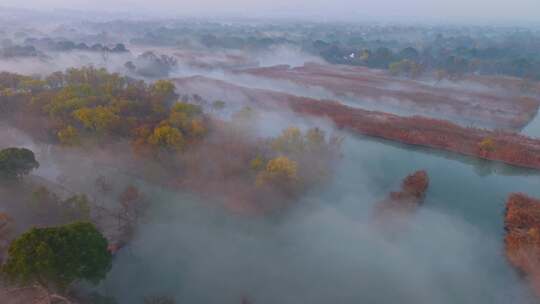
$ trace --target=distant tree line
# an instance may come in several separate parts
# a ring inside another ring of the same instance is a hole
[[[57,51],[71,51],[76,50],[81,51],[102,52],[119,53],[128,52],[128,50],[123,43],[118,43],[112,46],[109,46],[98,43],[93,44],[89,45],[83,42],[78,43],[73,41],[64,39],[60,40],[56,40],[51,38],[27,38],[24,42],[24,47],[32,47],[44,50]]]
[[[26,46],[12,45],[10,46],[5,46],[1,48],[0,49],[0,58],[8,59],[20,57],[36,57],[43,56],[43,54],[34,47],[32,46]]]
[[[381,46],[373,48],[367,47],[355,47],[340,43],[331,43],[319,40],[312,43],[311,49],[330,63],[365,66],[371,68],[388,69],[392,74],[411,77],[417,77],[427,71],[439,71],[449,78],[461,76],[465,74],[474,73],[490,75],[498,74],[540,80],[540,52],[531,50],[532,46],[524,50],[516,46],[503,45],[499,46],[476,46],[473,39],[468,46],[459,45],[446,47],[445,39],[440,36],[435,41],[421,48],[409,46],[402,48],[393,48]]]

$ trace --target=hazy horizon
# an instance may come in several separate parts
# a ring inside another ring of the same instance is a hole
[[[55,10],[60,9],[98,11],[120,13],[128,13],[133,16],[164,17],[183,17],[187,16],[202,17],[216,16],[261,18],[266,17],[284,17],[320,19],[321,21],[352,20],[359,18],[380,18],[399,21],[408,20],[419,22],[425,21],[460,22],[493,22],[497,23],[512,22],[537,22],[540,18],[540,1],[532,0],[500,1],[496,3],[486,0],[467,1],[463,0],[447,1],[413,0],[409,1],[387,0],[381,0],[376,2],[365,0],[336,0],[331,2],[319,0],[306,0],[288,1],[284,0],[264,1],[231,0],[224,4],[217,0],[184,1],[164,0],[157,0],[150,3],[142,0],[114,0],[110,1],[100,0],[91,1],[83,0],[52,0],[48,1],[28,0],[23,3],[15,0],[4,0],[0,5],[8,7],[43,10]]]

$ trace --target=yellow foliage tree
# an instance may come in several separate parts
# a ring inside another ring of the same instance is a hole
[[[171,111],[170,116],[169,114],[168,122],[170,125],[180,129],[185,130],[189,128],[191,121],[189,117],[186,113],[183,112]]]
[[[290,127],[285,129],[280,136],[273,140],[271,145],[273,150],[280,152],[287,153],[291,153],[300,152],[304,150],[305,144],[303,136],[299,128],[295,127]]]
[[[478,148],[482,151],[487,153],[492,152],[496,149],[496,145],[495,141],[491,138],[485,138],[478,144]]]
[[[93,109],[87,108],[82,108],[78,110],[74,111],[73,116],[79,121],[88,129],[101,133],[103,133],[112,130],[120,121],[120,117],[116,114],[114,109],[110,107],[99,106]]]
[[[80,140],[78,130],[71,126],[67,126],[59,131],[57,134],[58,140],[59,140],[61,144],[70,146],[79,144]]]
[[[267,164],[265,170],[259,173],[256,179],[256,185],[261,186],[269,184],[289,186],[296,183],[298,180],[298,167],[297,163],[284,156],[281,156],[270,160]]]
[[[177,129],[168,125],[163,125],[155,128],[152,134],[148,139],[148,142],[153,145],[168,149],[179,150],[183,148],[184,144],[184,138],[181,132]]]
[[[206,134],[207,130],[200,116],[203,112],[201,107],[197,105],[180,102],[174,104],[170,112],[169,117],[165,123],[170,125],[181,130],[185,135],[190,137],[197,138],[203,137]]]

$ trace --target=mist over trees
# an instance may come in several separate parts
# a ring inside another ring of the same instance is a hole
[[[540,132],[537,115],[540,104],[540,32],[533,26],[404,24],[359,20],[351,22],[310,21],[296,18],[277,20],[248,16],[241,18],[143,18],[139,16],[81,14],[75,11],[45,12],[0,9],[0,304],[164,304],[187,303],[261,304],[324,303],[536,303],[535,274],[539,272],[537,204],[540,163]]]

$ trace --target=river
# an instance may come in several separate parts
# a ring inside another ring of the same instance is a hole
[[[331,182],[322,188],[311,191],[292,207],[280,214],[265,218],[235,215],[189,194],[176,194],[148,185],[145,189],[157,203],[151,211],[136,240],[117,256],[112,272],[101,287],[102,291],[121,299],[120,303],[139,303],[142,296],[163,294],[174,296],[178,303],[240,303],[242,296],[257,304],[322,303],[532,303],[527,286],[505,260],[503,218],[505,200],[511,192],[521,192],[540,197],[540,175],[532,171],[425,149],[416,149],[387,142],[348,135],[344,144],[344,155]],[[423,206],[392,233],[382,232],[372,220],[373,206],[391,191],[396,190],[405,176],[419,169],[426,169],[430,178],[430,186]]]

